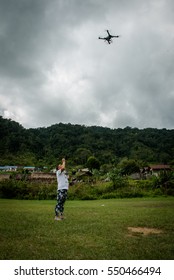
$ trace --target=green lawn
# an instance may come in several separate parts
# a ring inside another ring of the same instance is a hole
[[[0,199],[0,259],[9,260],[25,260],[39,259],[48,260],[54,259],[67,260],[71,259],[78,260],[101,260],[108,259],[132,260],[136,259],[143,260],[165,260],[174,259],[174,197],[160,197],[162,198],[118,199],[87,201],[67,201],[65,205],[65,213],[66,219],[63,221],[54,221],[54,211],[55,201],[33,201]],[[134,232],[129,231],[128,227],[143,227],[161,230],[161,233],[153,233],[146,235],[142,233]]]

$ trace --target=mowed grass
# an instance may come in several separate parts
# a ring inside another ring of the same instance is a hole
[[[163,197],[162,198],[118,199],[87,201],[67,201],[65,205],[65,213],[66,219],[62,221],[54,221],[54,211],[55,201],[35,201],[13,200],[0,199],[0,259],[9,260],[49,260],[53,259],[68,260],[105,260],[111,260],[115,259],[126,260],[145,260],[174,259],[174,197],[167,198]],[[153,233],[146,235],[142,233],[133,233],[129,231],[128,227],[143,227],[161,230],[158,234]]]

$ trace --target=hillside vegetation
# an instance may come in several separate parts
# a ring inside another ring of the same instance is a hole
[[[34,129],[26,129],[18,123],[14,121],[0,117],[0,133],[1,137],[0,144],[0,165],[13,165],[52,166],[54,167],[58,160],[63,157],[67,158],[69,164],[74,166],[79,165],[85,166],[87,159],[91,156],[95,156],[101,164],[110,164],[115,165],[124,158],[133,159],[144,163],[159,163],[172,164],[174,157],[174,130],[150,128],[141,129],[128,127],[113,129],[103,127],[93,126],[89,127],[81,125],[65,124],[61,123],[53,125],[49,127],[42,127]]]

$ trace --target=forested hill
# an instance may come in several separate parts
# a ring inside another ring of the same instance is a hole
[[[148,163],[164,163],[169,164],[174,163],[174,130],[149,128],[143,129],[133,128],[127,127],[123,129],[120,128],[116,129],[94,126],[88,127],[81,125],[76,125],[59,123],[46,128],[26,129],[16,122],[11,120],[0,117],[0,133],[1,137],[0,142],[0,165],[15,165],[54,166],[57,162],[57,160],[66,157],[71,164],[84,166],[89,156],[94,155],[102,164],[109,163],[118,163],[121,159],[125,157]]]

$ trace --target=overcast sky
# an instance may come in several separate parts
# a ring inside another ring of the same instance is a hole
[[[91,126],[92,125],[114,128],[123,128],[127,126],[141,128],[149,127],[174,129],[174,0],[166,0],[58,0],[0,0],[0,115],[18,122],[27,128],[36,127],[47,127],[58,122]],[[121,35],[121,37],[113,39],[113,44],[108,44],[97,37],[107,35],[106,28],[114,35]]]

